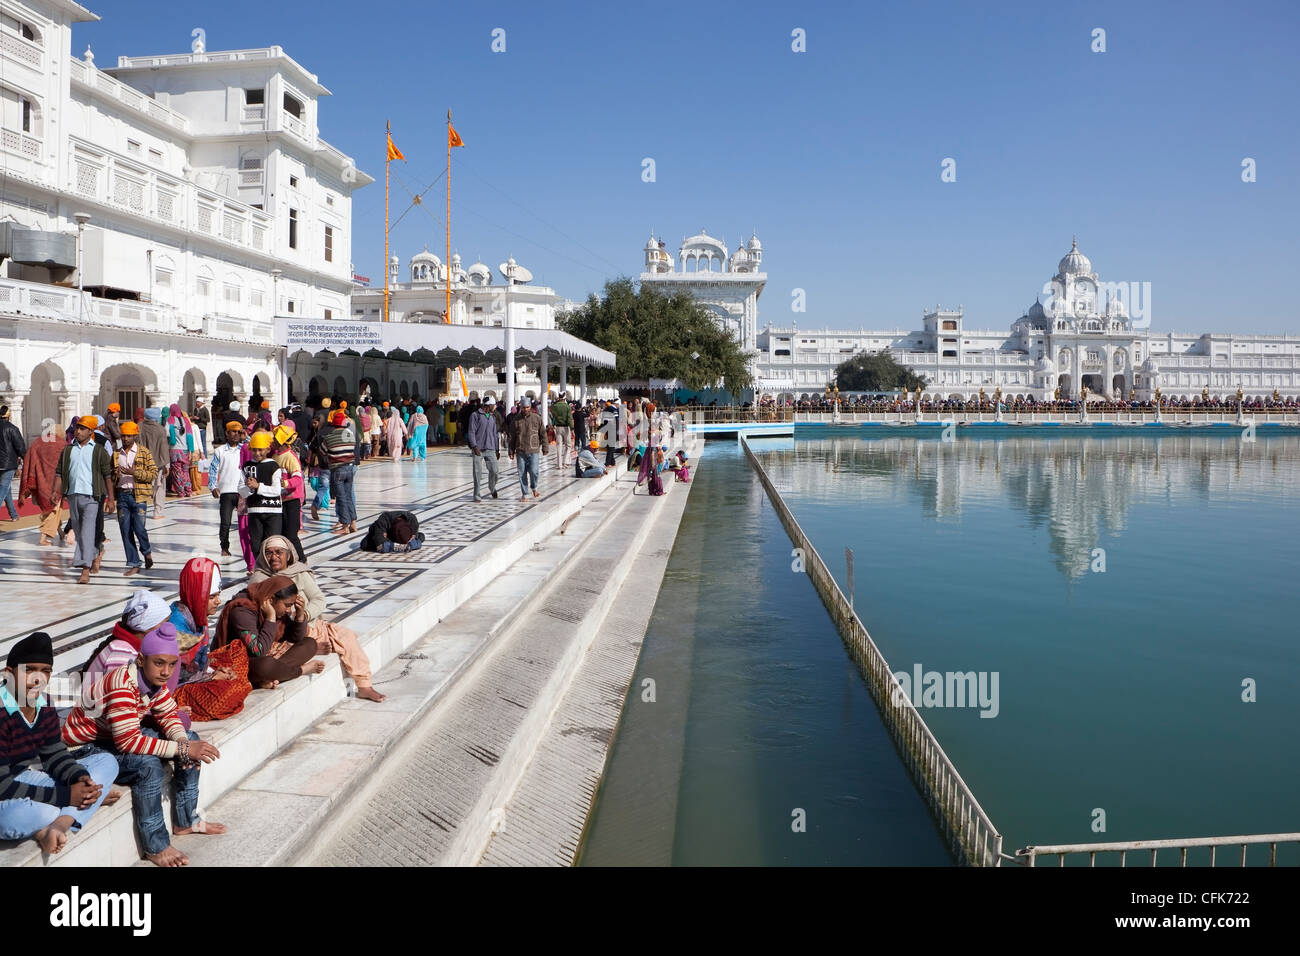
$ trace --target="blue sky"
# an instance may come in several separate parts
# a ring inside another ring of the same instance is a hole
[[[353,257],[357,271],[382,282],[384,121],[408,159],[393,171],[416,192],[440,175],[445,165],[444,117],[448,106],[467,145],[453,156],[453,245],[468,263],[479,257],[494,267],[511,254],[562,295],[581,299],[615,275],[640,273],[642,247],[652,226],[674,252],[682,237],[705,227],[733,248],[757,228],[769,281],[760,301],[760,324],[798,322],[799,327],[915,328],[924,306],[963,304],[969,327],[1006,328],[1033,300],[1076,234],[1102,280],[1152,283],[1152,331],[1284,331],[1300,334],[1295,280],[1300,228],[1300,3],[921,3],[839,6],[760,2],[698,5],[325,3],[171,2],[141,16],[135,3],[91,1],[102,22],[75,27],[74,54],[91,44],[102,67],[125,56],[187,51],[193,26],[206,29],[209,51],[280,44],[334,93],[321,104],[321,133],[378,180],[354,194]],[[391,232],[399,256],[444,246],[441,181],[424,209],[413,209]],[[393,181],[393,219],[409,204],[409,195]],[[955,158],[957,182],[940,182],[941,161]],[[1244,157],[1257,161],[1257,183],[1240,180]],[[506,53],[491,52],[492,29],[506,30]],[[807,53],[791,52],[793,29],[806,30]],[[1106,29],[1106,53],[1091,52],[1092,30]],[[807,312],[791,313],[794,288],[806,290]],[[640,178],[645,156],[656,160],[656,182]]]

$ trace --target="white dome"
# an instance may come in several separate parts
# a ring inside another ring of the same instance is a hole
[[[1117,294],[1112,293],[1108,299],[1107,310],[1107,314],[1111,316],[1124,318],[1128,317],[1127,309],[1122,300]]]
[[[658,250],[658,242],[652,234],[644,247],[645,251]]]
[[[1063,276],[1076,275],[1090,275],[1093,270],[1089,259],[1077,249],[1077,240],[1074,240],[1070,252],[1058,263],[1058,274]]]
[[[762,249],[761,243],[756,234],[752,234],[747,247],[752,251],[758,251]]]
[[[411,257],[410,263],[423,262],[430,262],[441,266],[441,260],[427,249]]]

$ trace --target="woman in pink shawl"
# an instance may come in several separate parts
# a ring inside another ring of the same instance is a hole
[[[166,425],[170,449],[170,463],[169,482],[172,494],[184,498],[191,497],[194,492],[190,472],[190,462],[194,447],[194,436],[192,431],[187,427],[188,423],[178,404],[171,404]]]
[[[399,412],[394,408],[390,408],[388,417],[384,429],[389,451],[394,463],[400,463],[406,436],[406,429]]]

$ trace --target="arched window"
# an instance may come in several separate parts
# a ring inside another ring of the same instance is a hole
[[[14,134],[24,134],[35,139],[39,139],[43,134],[43,113],[39,100],[29,94],[7,86],[0,86],[0,123],[5,133],[5,146],[10,149],[36,155],[36,151],[22,143]]]

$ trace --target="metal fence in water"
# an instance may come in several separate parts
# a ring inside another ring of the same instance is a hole
[[[1065,866],[1066,857],[1088,856],[1088,866],[1095,866],[1099,854],[1118,854],[1117,865],[1128,866],[1128,854],[1149,853],[1149,866],[1157,866],[1160,850],[1179,850],[1178,866],[1187,866],[1189,851],[1208,850],[1208,865],[1216,866],[1218,848],[1239,848],[1239,866],[1246,866],[1249,846],[1269,845],[1269,866],[1277,866],[1278,845],[1300,844],[1300,833],[1259,834],[1221,837],[1025,847],[1011,856],[1002,850],[1003,838],[907,695],[831,573],[758,460],[742,430],[738,439],[795,547],[803,552],[803,565],[843,639],[864,674],[871,695],[908,768],[935,815],[959,863],[977,866],[1001,866],[1004,861],[1030,867],[1036,866],[1038,857],[1057,856],[1057,866]]]
[[[1002,852],[1002,837],[903,690],[881,653],[811,542],[776,489],[742,433],[740,442],[750,463],[755,470],[795,547],[804,551],[804,566],[843,639],[866,676],[868,688],[910,771],[934,813],[958,861],[975,866],[1000,866],[1004,859],[1016,861]]]

